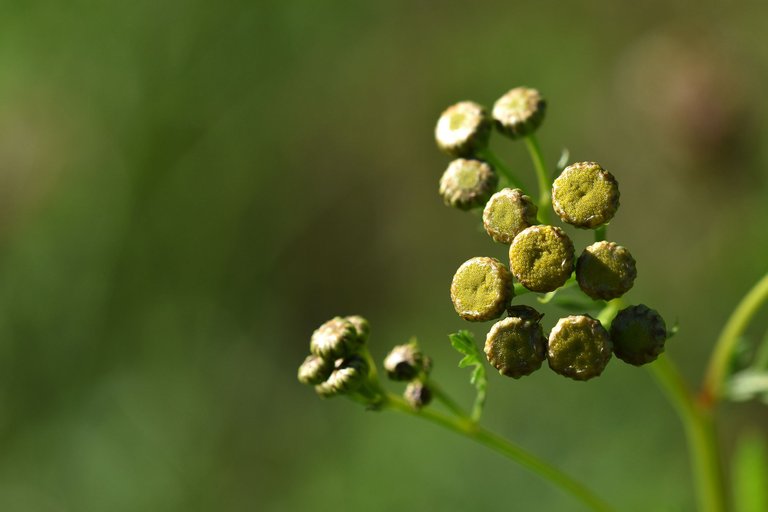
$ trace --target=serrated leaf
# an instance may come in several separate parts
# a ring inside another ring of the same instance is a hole
[[[475,402],[471,416],[474,421],[478,421],[482,413],[486,395],[487,381],[484,363],[485,358],[479,349],[472,333],[466,330],[462,330],[449,335],[450,342],[454,348],[464,356],[459,362],[458,366],[462,368],[475,366],[470,376],[470,382],[477,390]]]
[[[768,450],[765,439],[757,434],[744,436],[739,442],[735,453],[732,471],[732,481],[734,485],[734,500],[736,512],[765,512],[768,508],[768,488],[766,484],[768,480]]]

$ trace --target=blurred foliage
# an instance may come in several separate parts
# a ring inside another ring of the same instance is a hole
[[[337,314],[361,313],[371,319],[374,356],[416,334],[436,361],[435,377],[467,401],[472,394],[445,335],[466,326],[453,313],[447,290],[454,269],[471,255],[503,256],[505,251],[476,229],[477,219],[442,206],[436,182],[447,162],[432,144],[433,123],[444,106],[467,98],[488,104],[513,85],[539,87],[551,105],[540,135],[551,165],[566,145],[574,160],[597,159],[619,179],[623,202],[614,224],[638,261],[639,279],[628,300],[650,304],[682,328],[667,349],[696,380],[721,323],[768,261],[766,182],[768,106],[760,99],[768,81],[768,37],[763,26],[768,6],[740,0],[724,6],[691,2],[422,2],[264,1],[68,2],[0,1],[0,431],[0,510],[36,511],[143,510],[466,510],[480,505],[487,510],[513,499],[519,509],[572,510],[573,502],[504,460],[410,418],[364,413],[341,400],[322,402],[294,379],[314,326]],[[491,375],[485,419],[491,427],[593,484],[611,501],[632,510],[679,510],[693,507],[684,442],[674,415],[643,371],[612,363],[602,378],[582,386],[544,370],[518,382]],[[728,410],[722,433],[728,451],[743,424],[766,422],[766,409],[743,404]],[[535,183],[523,147],[492,141],[531,188]],[[544,327],[555,324],[557,309],[548,309]],[[764,314],[752,336],[768,328]],[[471,326],[480,340],[487,326]]]

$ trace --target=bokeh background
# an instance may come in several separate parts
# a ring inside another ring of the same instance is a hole
[[[188,0],[114,2],[0,1],[0,511],[582,510],[573,500],[493,453],[411,417],[366,411],[345,399],[321,400],[294,379],[313,328],[336,314],[364,314],[372,323],[371,351],[381,359],[392,345],[416,335],[436,363],[434,377],[467,405],[473,395],[445,335],[469,327],[482,339],[490,324],[468,325],[456,317],[447,294],[451,276],[461,262],[478,254],[504,258],[505,250],[478,229],[478,217],[446,208],[437,195],[437,181],[449,160],[433,145],[433,124],[445,106],[468,98],[488,105],[512,86],[538,87],[549,100],[548,116],[538,135],[551,165],[566,146],[574,160],[598,160],[621,182],[622,206],[610,228],[610,238],[632,249],[640,274],[627,299],[656,308],[681,330],[667,348],[692,383],[699,380],[717,332],[736,301],[768,267],[768,144],[768,33],[765,29],[768,4],[753,1],[709,2],[504,2]],[[492,375],[485,422],[493,429],[583,479],[623,510],[692,511],[694,504],[684,439],[676,417],[647,372],[614,360],[600,379],[576,384],[545,369],[517,382]],[[739,434],[768,425],[765,406],[746,404],[720,408],[722,451],[728,457]],[[523,146],[496,136],[491,144],[532,190],[536,182]],[[750,334],[757,338],[768,325],[763,311]],[[547,308],[546,328],[563,313]]]

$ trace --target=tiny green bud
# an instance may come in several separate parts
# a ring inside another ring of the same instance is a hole
[[[535,225],[527,228],[520,232],[513,240],[509,250],[511,272],[527,289],[537,292],[547,292],[555,290],[564,284],[572,274],[574,263],[574,249],[573,244],[565,232],[558,227],[546,225]]]
[[[407,403],[414,409],[418,411],[429,404],[432,399],[432,393],[429,386],[419,380],[410,381],[406,387],[403,396]]]
[[[487,257],[475,257],[462,264],[454,275],[451,286],[451,298],[455,309],[459,316],[468,321],[486,321],[499,317],[511,301],[513,294],[512,277],[508,269],[498,259]]]
[[[471,160],[460,158],[452,161],[440,179],[439,192],[446,205],[465,210],[481,206],[487,201],[496,188],[498,181],[498,177],[489,164],[479,160]]]
[[[599,321],[587,315],[577,315],[560,319],[550,333],[548,345],[548,361],[550,368],[559,374],[577,380],[587,380],[600,375],[608,363],[612,355],[613,346],[606,330]]]
[[[486,231],[494,241],[505,244],[511,244],[514,238],[520,231],[537,223],[537,213],[538,209],[529,196],[523,194],[520,189],[505,188],[491,196],[483,211],[483,224]]]
[[[617,357],[630,364],[638,366],[654,361],[664,350],[665,342],[668,336],[664,319],[655,311],[642,304],[635,306],[629,306],[618,313],[611,325],[610,333],[614,346],[614,352]]]
[[[364,344],[367,340],[370,332],[369,322],[365,318],[359,315],[354,315],[345,317],[345,319],[352,324],[355,328],[359,342]]]
[[[435,128],[435,136],[438,147],[443,151],[455,157],[471,156],[487,146],[491,129],[491,121],[486,110],[476,103],[469,101],[464,101],[451,106],[442,113]]]
[[[530,374],[541,367],[546,355],[546,339],[539,321],[510,316],[494,324],[487,336],[484,348],[485,353],[490,364],[498,370],[500,374],[517,379]]]
[[[367,377],[369,372],[369,367],[367,361],[361,356],[356,354],[345,358],[336,360],[335,367],[333,371],[325,382],[320,384],[316,388],[319,394],[327,396],[330,394],[343,394],[355,391],[361,386]],[[323,388],[318,391],[318,387]]]
[[[424,369],[425,358],[417,345],[413,343],[395,346],[386,357],[384,361],[384,367],[387,374],[390,379],[396,381],[408,381],[417,377]]]
[[[524,305],[515,305],[507,308],[507,312],[509,317],[513,317],[531,321],[538,322],[545,316],[532,307]]]
[[[351,354],[358,350],[362,343],[355,327],[350,321],[340,317],[336,317],[322,324],[312,335],[310,345],[310,351],[314,354],[325,359],[334,359]]]
[[[331,361],[322,358],[315,355],[308,355],[298,370],[298,379],[302,384],[313,385],[319,384],[327,379],[333,370],[333,365]]]
[[[582,162],[567,166],[554,182],[552,189],[552,201],[554,210],[563,221],[579,228],[595,228],[610,221],[618,209],[620,195],[617,182],[612,174],[602,168],[599,164],[592,162]]]
[[[512,138],[519,138],[533,133],[539,126],[543,120],[546,108],[546,102],[535,88],[517,87],[509,91],[495,102],[492,113],[496,126],[499,131]]]
[[[627,249],[613,242],[601,241],[586,247],[576,262],[576,279],[582,291],[591,298],[595,300],[610,300],[621,296],[632,288],[637,273],[635,260]]]

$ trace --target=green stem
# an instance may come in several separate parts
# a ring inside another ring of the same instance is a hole
[[[522,189],[521,185],[512,172],[488,147],[480,152],[478,156],[485,160],[495,169],[501,173],[511,186],[513,188],[517,188]]]
[[[429,380],[427,384],[428,387],[432,392],[436,399],[442,403],[454,414],[465,419],[467,416],[466,412],[448,395],[443,391],[441,387],[432,380]]]
[[[384,407],[422,418],[481,444],[515,462],[558,487],[583,503],[593,510],[607,512],[613,509],[585,486],[560,470],[501,437],[479,426],[467,417],[453,418],[427,408],[420,411],[415,411],[398,396],[389,393]]]
[[[595,242],[598,242],[606,240],[607,232],[607,225],[604,224],[596,228],[595,227],[594,234]]]
[[[765,274],[744,297],[734,310],[722,330],[713,350],[706,374],[702,391],[702,402],[709,407],[721,397],[724,384],[736,345],[759,308],[768,298],[768,274]]]
[[[676,367],[667,356],[663,355],[648,367],[668,399],[676,410],[684,427],[689,449],[693,471],[698,504],[700,512],[722,512],[726,510],[726,503],[723,476],[720,457],[718,453],[712,411],[695,400]]]
[[[525,142],[536,172],[539,192],[539,214],[541,222],[547,224],[549,220],[549,211],[551,204],[551,183],[540,146],[534,133],[525,137]]]
[[[623,304],[622,298],[616,298],[609,301],[606,305],[598,314],[598,319],[605,328],[608,329],[613,319],[621,308]]]

